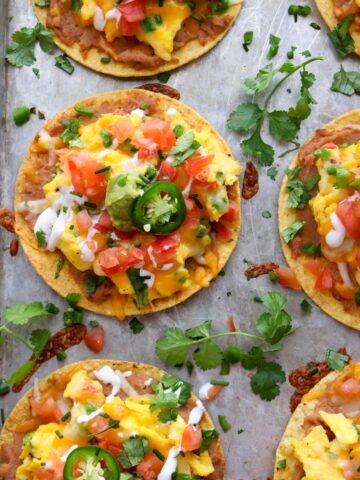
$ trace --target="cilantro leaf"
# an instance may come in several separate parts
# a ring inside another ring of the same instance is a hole
[[[145,437],[135,436],[128,439],[129,440],[124,441],[122,445],[124,449],[118,453],[118,458],[123,468],[128,469],[133,467],[139,464],[147,453],[150,451],[149,442]]]
[[[355,51],[355,43],[352,37],[349,32],[350,27],[352,24],[354,19],[354,15],[352,14],[346,17],[342,22],[338,23],[334,30],[327,34],[332,42],[336,49],[339,55],[344,58]]]
[[[267,54],[267,59],[270,60],[277,55],[279,48],[281,39],[278,37],[272,34],[270,34],[270,36],[269,40],[270,46],[269,50]]]
[[[294,139],[299,130],[299,125],[290,116],[288,112],[284,111],[274,111],[268,113],[269,125],[270,132],[274,138],[280,141],[286,141],[288,142]]]
[[[295,221],[291,224],[281,232],[281,234],[283,238],[286,243],[289,243],[297,236],[304,226],[306,222],[304,221]]]
[[[138,334],[145,328],[144,324],[135,317],[134,318],[130,320],[129,324],[130,328],[133,333],[134,334]]]
[[[249,102],[238,106],[230,115],[227,122],[228,127],[233,130],[239,133],[246,133],[251,129],[255,127],[260,118],[263,116],[263,112],[257,104]]]
[[[49,312],[46,310],[41,302],[35,302],[28,304],[20,302],[12,306],[5,309],[4,314],[6,321],[15,325],[24,325],[34,318],[41,317],[49,315]]]
[[[166,331],[163,337],[159,338],[156,343],[156,353],[160,359],[169,364],[174,366],[183,364],[185,362],[187,353],[189,349],[193,343],[186,335],[184,331],[177,327],[169,327]]]
[[[279,384],[284,383],[286,379],[286,375],[280,365],[274,362],[264,362],[262,366],[258,368],[257,372],[252,376],[251,381],[251,387],[254,392],[260,396],[263,400],[270,401],[274,399],[280,392]]]
[[[37,330],[33,330],[31,334],[30,341],[33,347],[33,351],[37,359],[38,358],[39,358],[42,352],[46,346],[51,335],[49,331],[45,329],[35,329]]]
[[[222,360],[222,354],[220,349],[217,344],[211,341],[206,341],[201,348],[194,353],[194,359],[196,363],[202,370],[206,370],[214,368],[220,365]]]
[[[344,369],[347,364],[349,361],[349,357],[333,350],[329,349],[328,349],[326,353],[326,360],[327,364],[331,369],[336,371]]]
[[[195,138],[195,133],[192,129],[182,135],[178,138],[177,138],[175,146],[171,149],[170,154],[176,156],[185,152],[190,148]]]
[[[271,166],[274,160],[274,156],[275,152],[272,146],[264,142],[258,129],[256,129],[252,136],[248,139],[243,141],[240,145],[243,151],[248,154],[255,156],[259,162],[263,166]]]
[[[241,86],[244,91],[247,95],[257,95],[265,90],[269,87],[271,81],[278,71],[274,69],[272,64],[269,64],[262,68],[261,68],[255,78],[256,79],[247,78],[241,82]]]
[[[186,336],[194,340],[197,340],[202,338],[209,337],[211,333],[211,329],[212,323],[211,321],[205,321],[204,323],[186,330]]]
[[[47,31],[39,22],[35,27],[31,28],[25,27],[13,33],[12,40],[6,48],[6,58],[9,63],[15,67],[30,66],[36,61],[35,52],[35,47],[36,41],[38,41],[42,50],[47,53],[53,53],[55,46],[52,33]]]
[[[360,93],[360,73],[355,71],[346,71],[341,64],[340,71],[334,74],[333,81],[331,86],[331,90],[348,96],[352,96],[356,93]]]

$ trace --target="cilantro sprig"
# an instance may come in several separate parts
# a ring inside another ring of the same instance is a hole
[[[5,321],[0,324],[0,340],[4,341],[3,334],[4,332],[22,343],[26,348],[32,352],[34,358],[26,362],[17,369],[10,377],[7,382],[11,385],[22,381],[29,373],[44,349],[51,335],[47,329],[36,329],[31,332],[29,341],[13,330],[12,326],[24,326],[29,324],[35,319],[51,315],[58,311],[52,304],[44,305],[40,302],[27,303],[18,303],[5,309],[4,314]]]
[[[34,64],[36,60],[35,53],[35,48],[36,42],[39,42],[40,47],[44,52],[49,54],[53,53],[55,46],[53,39],[53,34],[45,29],[39,22],[35,27],[31,28],[27,27],[22,28],[12,34],[12,40],[6,48],[6,60],[12,65],[16,67],[30,66]]]
[[[297,65],[287,61],[276,69],[271,63],[260,69],[255,78],[248,78],[242,81],[241,85],[246,95],[257,96],[269,89],[275,76],[282,73],[282,78],[274,85],[265,99],[262,107],[255,101],[241,104],[231,113],[228,119],[228,127],[241,134],[247,134],[251,133],[250,137],[241,142],[240,146],[246,154],[254,156],[263,167],[273,165],[275,152],[272,146],[264,142],[262,135],[262,130],[267,119],[270,133],[273,138],[278,141],[296,144],[295,139],[302,123],[311,113],[311,105],[316,103],[309,91],[315,81],[315,75],[306,69],[307,65],[317,61],[323,60],[323,57],[312,57]],[[300,97],[296,105],[288,110],[278,110],[270,111],[270,102],[280,87],[293,75],[300,70],[301,87]]]
[[[239,363],[246,369],[256,371],[251,380],[251,385],[253,392],[265,400],[269,401],[275,398],[280,392],[279,384],[285,382],[285,374],[281,366],[277,363],[267,361],[265,355],[282,349],[281,341],[294,332],[290,315],[285,310],[287,299],[277,292],[270,292],[257,299],[263,304],[265,311],[256,322],[257,335],[241,331],[217,333],[212,333],[212,322],[208,321],[186,330],[176,327],[169,327],[156,343],[156,353],[161,360],[172,366],[183,366],[191,355],[196,363],[203,371],[221,366],[221,373],[225,374],[229,372],[231,365]],[[217,343],[217,339],[238,336],[253,340],[255,344],[247,351],[240,348],[236,345],[231,345],[222,350]]]

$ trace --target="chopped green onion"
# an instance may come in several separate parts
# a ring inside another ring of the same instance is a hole
[[[13,119],[15,123],[17,126],[21,126],[29,121],[31,113],[30,109],[28,107],[23,106],[19,107],[18,107],[13,110]]]

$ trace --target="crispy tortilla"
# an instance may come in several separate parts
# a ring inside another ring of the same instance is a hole
[[[338,25],[339,21],[334,14],[334,0],[315,0],[318,9],[326,23],[329,27],[331,31]],[[351,30],[351,35],[354,40],[355,44],[355,53],[360,56],[360,32]]]
[[[297,258],[293,258],[291,248],[285,243],[280,233],[281,246],[286,259],[305,292],[322,310],[335,319],[344,324],[355,329],[360,330],[360,319],[356,314],[345,311],[342,302],[336,299],[329,290],[316,290],[313,288],[314,282],[314,276],[304,268],[304,263],[309,260],[309,256],[303,255]],[[278,214],[279,230],[281,232],[296,219],[296,212],[287,208],[286,204],[288,195],[286,189],[288,179],[285,175],[280,191],[279,197]],[[336,119],[322,128],[329,130],[340,130],[349,125],[360,125],[360,110],[355,110]],[[294,168],[297,163],[298,157],[296,156],[289,168]]]
[[[16,230],[27,258],[44,281],[60,295],[64,297],[69,293],[79,291],[80,287],[73,268],[67,259],[58,279],[54,277],[60,253],[47,251],[39,248],[32,230],[27,222],[19,211],[17,206],[22,200],[22,193],[26,178],[26,170],[37,161],[38,155],[31,151],[31,145],[19,170],[16,184],[15,199],[15,212]],[[184,118],[189,125],[196,129],[207,127],[222,145],[225,153],[232,157],[229,147],[212,126],[192,109],[178,101],[157,93],[137,89],[111,92],[91,97],[75,104],[96,109],[105,103],[119,109],[123,105],[133,104],[133,108],[146,102],[155,103],[156,109],[165,110],[173,106]],[[140,309],[132,302],[128,301],[125,307],[125,316],[157,312],[182,302],[200,290],[200,286],[194,284],[184,291],[178,292],[171,296],[157,299],[150,304]],[[83,294],[78,306],[97,313],[112,316],[121,317],[110,299],[102,302],[88,300]],[[221,270],[235,248],[240,229],[241,219],[241,213],[237,224],[233,226],[234,232],[234,242],[217,243],[219,261],[217,275]],[[49,131],[59,126],[62,119],[74,116],[74,110],[72,105],[48,121],[43,128]],[[240,212],[240,197],[239,186],[237,182],[228,188],[228,192],[237,204]],[[215,276],[210,271],[204,280],[212,280]]]
[[[298,477],[295,474],[298,467],[299,463],[294,456],[292,442],[293,439],[301,440],[306,436],[302,426],[305,418],[315,409],[318,400],[305,401],[303,400],[299,405],[292,416],[286,428],[277,450],[273,480],[291,480]],[[324,392],[329,384],[334,381],[339,374],[339,372],[331,372],[316,385],[310,392]],[[286,469],[278,469],[277,465],[280,460],[286,460]]]
[[[151,76],[180,67],[198,58],[206,53],[218,44],[229,30],[239,14],[242,4],[242,0],[240,4],[234,5],[225,13],[234,17],[228,28],[221,34],[214,38],[209,39],[205,45],[201,45],[197,39],[187,42],[185,46],[180,49],[175,51],[172,60],[154,68],[145,68],[137,69],[130,65],[123,63],[112,61],[108,64],[103,64],[100,60],[105,54],[94,47],[89,50],[86,59],[82,54],[78,45],[69,46],[54,35],[54,40],[57,46],[64,51],[67,55],[86,67],[98,72],[119,77],[140,77]],[[41,24],[46,25],[46,21],[48,8],[40,8],[35,6],[36,0],[32,0],[33,8],[36,15]]]
[[[110,360],[85,360],[77,363],[70,364],[59,369],[39,381],[38,386],[40,392],[44,392],[55,385],[63,384],[64,382],[69,380],[74,373],[79,370],[93,371],[107,365],[114,369],[122,371],[137,371],[145,374],[159,381],[166,372],[153,366],[141,363]],[[17,433],[17,425],[31,418],[31,413],[29,400],[34,394],[34,387],[19,400],[7,418],[0,433],[0,450],[2,445],[12,443],[14,434]],[[219,437],[215,437],[210,454],[213,460],[216,458],[218,463],[218,469],[221,474],[215,480],[222,480],[224,477],[225,463],[224,452]],[[216,429],[206,410],[200,424],[202,429],[209,430]],[[196,400],[196,396],[192,393],[190,397]]]

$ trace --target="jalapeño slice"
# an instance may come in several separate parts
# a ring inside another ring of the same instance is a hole
[[[154,182],[145,189],[144,194],[135,201],[133,205],[132,216],[133,223],[139,230],[157,235],[167,235],[178,229],[184,222],[186,215],[186,205],[180,188],[175,184],[168,182]]]
[[[68,456],[64,468],[63,476],[64,480],[112,480],[119,480],[120,474],[118,464],[114,456],[106,450],[95,446],[87,446],[74,449]]]

